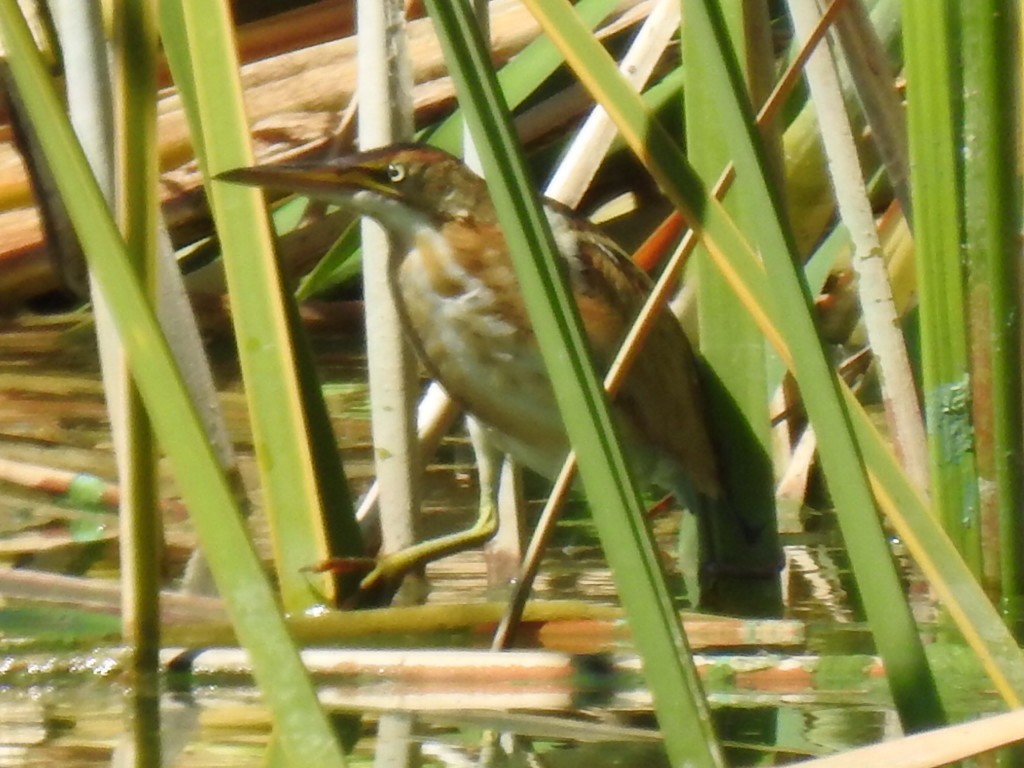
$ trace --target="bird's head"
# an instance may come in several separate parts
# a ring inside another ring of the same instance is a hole
[[[437,226],[452,219],[494,218],[493,207],[484,182],[459,159],[439,149],[416,144],[396,144],[343,157],[319,164],[291,164],[263,165],[234,169],[216,177],[221,180],[289,191],[336,203],[379,220],[383,225],[398,234],[423,225]]]

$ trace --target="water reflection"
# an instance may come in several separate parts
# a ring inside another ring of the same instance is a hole
[[[425,765],[462,764],[453,757],[459,753],[469,764],[487,752],[502,765],[493,755],[506,752],[480,735],[486,733],[513,733],[523,737],[517,749],[544,754],[541,765],[573,765],[586,760],[591,768],[609,765],[655,765],[662,746],[652,719],[649,694],[637,676],[602,677],[589,694],[581,678],[510,682],[418,680],[360,674],[345,680],[324,681],[319,687],[325,704],[339,714],[355,714],[359,737],[354,748],[367,756],[380,749],[379,764],[413,764],[419,752]],[[165,765],[262,765],[272,728],[258,691],[241,676],[183,679],[185,690],[166,690],[160,698],[161,727],[146,731],[146,721],[152,722],[155,699],[141,701],[108,674],[45,674],[36,669],[36,685],[8,685],[0,690],[0,766],[66,765],[156,765],[153,755],[162,750]],[[824,754],[898,735],[899,726],[884,689],[818,691],[794,686],[772,690],[741,690],[734,683],[707,681],[717,729],[732,750],[730,765],[756,764],[766,747],[790,755]],[[149,754],[133,752],[129,745],[133,723]]]
[[[323,698],[358,729],[355,750],[360,758],[380,766],[441,765],[657,766],[664,755],[653,728],[648,691],[635,678],[594,690],[574,680],[534,688],[522,681],[500,684],[483,678],[459,685],[439,680],[429,687],[385,678],[323,684]],[[52,647],[54,666],[48,672],[46,657],[30,673],[13,671],[21,651],[14,638],[43,634],[39,614],[18,628],[11,624],[24,606],[8,602],[0,614],[0,766],[188,765],[205,767],[263,765],[271,728],[257,691],[244,680],[188,679],[183,690],[165,691],[158,697],[137,695],[100,663],[56,670],[68,644]],[[900,729],[881,682],[855,669],[850,678],[833,677],[831,689],[815,671],[770,668],[775,677],[740,674],[722,664],[708,673],[707,685],[722,737],[748,746],[729,753],[734,765],[756,762],[766,746],[790,756],[827,753],[897,735]],[[85,334],[61,345],[32,331],[35,348],[26,339],[0,346],[0,447],[5,457],[113,478],[108,432],[96,378],[95,355]],[[6,563],[113,577],[117,569],[108,535],[110,512],[75,508],[35,491],[4,485],[0,500],[0,557]],[[802,653],[864,658],[873,653],[839,543],[824,519],[817,533],[788,539],[785,581],[787,615],[807,622],[809,635]],[[576,504],[559,529],[535,588],[538,599],[580,598],[609,606],[618,598],[594,532],[581,505]],[[336,431],[356,486],[369,481],[370,455],[362,357],[349,341],[322,337],[318,343]],[[477,497],[465,442],[457,437],[445,444],[439,463],[426,475],[426,533],[463,528],[476,512]],[[490,595],[482,553],[473,550],[430,565],[431,603],[483,601]],[[237,370],[226,360],[218,370],[228,420],[240,449],[249,449],[243,401],[237,396]],[[169,575],[178,574],[195,539],[184,514],[168,511]],[[674,538],[678,519],[669,513],[653,522],[667,567],[675,572]],[[934,620],[934,603],[908,563],[903,563],[918,619]],[[48,606],[51,636],[75,645],[65,609]],[[994,707],[992,692],[981,689],[961,699],[965,713]],[[95,639],[101,633],[94,624],[81,635]],[[83,519],[97,530],[84,537]],[[243,460],[243,473],[251,473],[251,457]]]

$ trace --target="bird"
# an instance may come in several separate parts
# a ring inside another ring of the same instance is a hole
[[[404,331],[427,372],[472,416],[490,445],[545,477],[556,476],[569,450],[569,442],[486,181],[454,155],[427,145],[400,143],[314,163],[265,164],[235,169],[217,176],[222,180],[304,194],[375,219],[390,233],[388,254],[364,254],[364,258],[386,258],[388,281]],[[636,478],[673,494],[678,502],[699,515],[718,508],[723,493],[695,352],[674,314],[663,308],[612,405],[616,425]],[[614,242],[589,221],[556,201],[543,199],[544,209],[597,369],[605,371],[652,288],[651,281]],[[385,556],[363,583],[364,587],[489,538],[497,528],[496,497],[481,475],[481,512],[471,529],[414,545],[411,550]]]

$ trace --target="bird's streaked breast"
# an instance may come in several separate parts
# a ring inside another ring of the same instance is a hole
[[[395,283],[403,314],[424,363],[454,397],[486,423],[520,442],[552,446],[550,451],[540,450],[536,454],[555,461],[565,451],[565,440],[544,365],[529,328],[521,323],[526,314],[507,257],[491,261],[485,270],[475,265],[471,271],[451,248],[453,240],[426,229],[416,235],[399,265]],[[555,471],[558,466],[539,468],[543,471]]]

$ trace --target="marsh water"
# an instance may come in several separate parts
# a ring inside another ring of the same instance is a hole
[[[179,766],[262,766],[272,727],[256,688],[242,675],[163,679],[159,696],[136,696],[122,670],[116,642],[117,618],[112,612],[0,596],[0,766],[116,766],[131,753],[133,721],[147,728],[158,704],[160,741],[165,764]],[[361,676],[321,681],[321,690],[353,745],[351,764],[403,765],[406,754],[418,753],[421,765],[654,766],[664,764],[642,678],[620,671],[633,658],[628,639],[618,639],[603,657],[613,660],[558,679],[495,687],[494,680],[452,684]],[[775,645],[753,641],[740,647],[699,649],[709,698],[732,764],[781,764],[804,756],[826,754],[898,735],[899,724],[877,664],[830,514],[817,513],[813,530],[786,534],[785,617],[800,628],[800,638]],[[22,318],[0,325],[0,460],[111,479],[116,475],[90,322],[86,317]],[[7,478],[0,480],[0,568],[33,569],[111,581],[116,578],[116,519],[108,507],[83,505]],[[317,332],[312,339],[348,476],[358,493],[372,477],[364,360],[358,333]],[[582,502],[577,501],[561,525],[538,582],[535,597],[616,605],[615,589]],[[954,719],[998,708],[998,700],[964,658],[911,564],[901,559],[915,613],[929,633],[929,651],[951,670],[943,692]],[[471,450],[457,433],[443,447],[426,475],[425,532],[454,529],[472,519],[477,500]],[[463,604],[490,600],[482,554],[473,550],[430,565],[431,604]],[[226,340],[211,340],[223,406],[251,489],[257,488],[238,373]],[[171,576],[178,574],[195,542],[185,512],[170,506],[165,515]],[[656,518],[653,528],[671,569],[677,518],[669,514]],[[423,640],[433,648],[456,641],[437,635]],[[163,491],[173,499],[173,479],[167,474]],[[539,498],[545,489],[538,483],[530,495]]]

